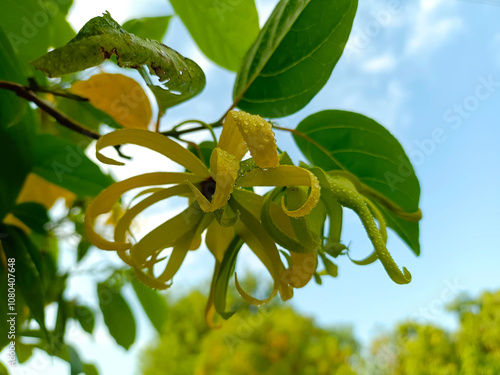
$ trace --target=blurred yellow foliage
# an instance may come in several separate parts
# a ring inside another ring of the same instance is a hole
[[[147,129],[152,117],[152,110],[149,98],[139,83],[133,79],[121,74],[99,73],[86,81],[80,81],[73,84],[71,91],[76,94],[89,99],[92,105],[113,117],[120,124],[126,128]]]

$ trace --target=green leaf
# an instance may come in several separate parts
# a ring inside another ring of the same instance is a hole
[[[238,71],[247,51],[259,33],[258,15],[254,0],[220,0],[216,1],[208,0],[169,0],[175,11],[180,18],[201,50],[206,56],[217,64],[231,71]]]
[[[0,164],[0,194],[0,221],[11,210],[22,187],[27,176],[31,170],[33,161],[32,141],[35,122],[32,110],[27,110],[22,119],[14,126],[7,128],[0,127],[0,160],[5,161]]]
[[[18,60],[13,49],[2,28],[0,26],[0,80],[11,81],[22,84],[27,84],[26,80],[23,74]],[[26,102],[20,99],[15,93],[5,90],[0,90],[0,127],[8,127],[18,122],[22,117],[26,109]]]
[[[139,37],[145,39],[149,39],[156,40],[161,42],[167,30],[170,21],[173,16],[163,16],[161,17],[150,17],[138,19],[132,19],[125,22],[122,26],[126,31]]]
[[[219,271],[215,279],[214,292],[214,306],[217,312],[225,319],[229,319],[236,311],[226,311],[226,299],[229,280],[234,271],[238,253],[244,243],[239,236],[235,236],[229,245],[225,253],[219,269]]]
[[[95,318],[94,313],[91,309],[86,306],[82,305],[74,305],[73,317],[79,322],[82,329],[86,331],[87,333],[92,334],[94,329],[95,323]]]
[[[83,371],[85,375],[99,375],[99,373],[95,365],[91,364],[83,364]]]
[[[2,362],[0,362],[0,375],[9,375],[9,371],[8,370]]]
[[[101,17],[96,17],[90,20],[70,42],[64,46],[56,49],[31,62],[35,67],[51,77],[57,77],[96,66],[115,55],[117,64],[122,67],[139,69],[151,89],[157,98],[162,111],[191,98],[201,92],[205,85],[205,75],[201,69],[196,63],[157,41],[142,39],[126,31],[112,19],[108,12]],[[158,84],[154,83],[150,75],[157,75]],[[145,65],[148,69],[148,73],[143,72]]]
[[[210,158],[214,148],[216,147],[216,143],[212,141],[202,141],[198,146],[199,149],[201,153],[202,159],[202,160],[209,169],[210,165]],[[198,152],[192,145],[188,145],[188,150],[190,151],[198,157],[200,157],[199,153]]]
[[[22,343],[18,341],[16,341],[16,345],[15,349],[17,358],[20,364],[24,363],[30,359],[32,357],[33,353],[34,346],[32,345],[27,345]]]
[[[167,318],[168,310],[165,298],[156,291],[148,287],[139,281],[134,277],[131,281],[134,290],[142,306],[150,321],[159,334],[162,335],[162,328]]]
[[[26,0],[21,1],[13,0],[2,0],[2,10],[0,13],[0,22],[20,61],[24,64],[36,57],[46,53],[49,47],[57,47],[61,41],[66,42],[74,36],[74,32],[65,19],[67,13],[73,1]],[[23,65],[23,69],[29,68],[28,67]]]
[[[135,319],[129,306],[119,291],[105,283],[98,283],[97,289],[100,307],[103,315],[104,321],[108,328],[111,335],[119,345],[128,350],[135,340],[136,334],[136,326]]]
[[[328,80],[343,51],[350,33],[357,6],[357,0],[338,0],[334,1],[316,0],[283,0],[279,2],[247,54],[237,76],[232,96],[238,103],[238,107],[246,111],[273,118],[282,117],[295,113],[306,105],[318,93]]]
[[[46,180],[71,191],[80,197],[91,196],[95,196],[112,183],[111,177],[102,173],[98,166],[93,163],[85,154],[83,149],[72,143],[55,137],[48,134],[41,134],[37,136],[34,151],[34,164],[33,172],[46,179]]]
[[[73,346],[65,344],[61,350],[57,350],[53,355],[55,355],[60,358],[66,361],[70,364],[70,375],[77,375],[81,374],[84,370],[84,365],[79,354]]]
[[[38,251],[29,238],[22,230],[16,227],[2,224],[0,227],[0,233],[4,234],[1,242],[7,259],[14,258],[15,262],[16,289],[24,298],[33,316],[43,330],[46,331],[45,324],[45,301],[40,274],[30,254],[34,253]]]
[[[30,202],[25,202],[17,205],[12,209],[12,214],[16,217],[32,230],[38,233],[42,234],[46,233],[44,225],[50,221],[46,208],[42,205],[38,203]]]
[[[384,127],[373,120],[360,114],[336,110],[327,110],[312,115],[303,120],[298,126],[296,130],[307,138],[294,133],[294,139],[299,148],[312,165],[318,166],[326,171],[339,170],[345,170],[356,176],[362,183],[373,190],[373,194],[377,194],[399,206],[406,212],[411,213],[418,211],[420,191],[419,183],[412,166],[404,150],[398,141]],[[418,223],[410,223],[394,215],[387,215],[387,210],[383,210],[389,226],[395,230],[417,255],[420,251]]]

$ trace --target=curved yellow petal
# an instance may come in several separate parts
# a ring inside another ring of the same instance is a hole
[[[101,137],[96,144],[96,155],[99,160],[104,163],[114,165],[124,165],[124,163],[104,156],[100,151],[104,148],[110,146],[114,146],[126,144],[132,144],[148,148],[161,154],[184,167],[189,171],[201,177],[206,178],[210,176],[209,172],[203,162],[192,153],[182,146],[169,138],[163,135],[145,130],[135,129],[120,129]]]
[[[257,115],[252,115],[242,111],[230,111],[226,117],[218,147],[219,147],[234,155],[239,161],[243,157],[247,148],[250,153],[257,165],[261,168],[270,168],[279,165],[279,158],[275,139],[275,135],[272,129],[272,125],[261,117]],[[242,140],[243,140],[247,147],[243,147]],[[236,127],[239,131],[239,135],[237,134]]]
[[[143,237],[141,240],[130,249],[130,253],[133,260],[138,266],[143,266],[148,257],[166,248],[174,246],[178,240],[198,226],[204,214],[194,203],[184,211],[163,223]]]
[[[118,221],[115,228],[114,238],[116,242],[126,242],[126,235],[133,219],[142,212],[149,207],[160,201],[188,192],[189,188],[184,184],[182,185],[177,185],[169,188],[158,190],[129,209],[126,212]]]
[[[239,162],[234,156],[223,150],[217,147],[213,150],[210,161],[212,178],[215,183],[215,191],[210,201],[206,196],[209,192],[202,192],[192,184],[188,184],[192,191],[202,210],[206,212],[212,212],[220,208],[224,207],[229,199],[234,188],[235,181],[238,176]],[[203,181],[200,186],[201,190],[205,190]]]
[[[206,238],[205,242],[209,250],[214,256],[218,262],[222,262],[224,254],[228,247],[234,237],[234,229],[231,227],[227,227],[221,226],[215,219],[209,226],[207,230]]]
[[[274,288],[271,293],[269,297],[265,299],[258,299],[245,292],[244,290],[239,283],[237,276],[237,274],[235,271],[235,285],[237,290],[240,294],[243,299],[250,304],[257,306],[270,302],[276,295],[278,292],[278,288]]]
[[[187,181],[198,182],[202,179],[200,177],[190,173],[155,172],[133,177],[123,181],[114,184],[104,190],[91,202],[87,208],[85,218],[85,229],[90,242],[96,246],[104,250],[125,250],[131,247],[131,244],[123,242],[114,242],[106,240],[95,231],[94,226],[94,220],[100,215],[110,211],[115,203],[127,191],[137,188],[155,185],[163,185],[179,183],[183,183]]]
[[[309,171],[303,168],[287,165],[282,165],[265,170],[259,169],[255,169],[245,174],[237,180],[237,185],[242,187],[257,186],[307,186],[312,188],[308,198],[302,207],[291,211],[287,210],[284,203],[284,197],[282,200],[282,208],[285,213],[292,217],[302,217],[308,214],[316,205],[320,198],[320,185],[316,177]]]

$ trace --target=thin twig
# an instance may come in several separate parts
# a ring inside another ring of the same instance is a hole
[[[33,90],[28,87],[12,82],[0,81],[0,89],[10,90],[20,97],[34,103],[42,110],[54,118],[62,125],[67,128],[90,138],[97,140],[101,137],[99,134],[74,121],[64,114],[56,109],[47,101],[41,98],[34,93]]]

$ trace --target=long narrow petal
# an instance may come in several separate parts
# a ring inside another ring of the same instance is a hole
[[[107,157],[101,154],[100,150],[106,147],[127,144],[132,144],[146,147],[163,155],[186,168],[187,170],[204,178],[209,177],[209,173],[203,162],[192,153],[182,146],[174,141],[163,135],[145,130],[137,129],[120,129],[101,137],[96,144],[96,156],[103,163],[115,165],[125,165],[123,163]]]
[[[320,198],[320,186],[316,177],[309,171],[300,167],[285,165],[281,165],[276,167],[265,170],[259,169],[255,169],[247,173],[238,179],[237,185],[242,187],[257,186],[306,186],[311,187],[311,191],[307,200],[301,208],[291,211],[287,210],[284,204],[284,199],[282,199],[282,205],[283,211],[292,217],[302,217],[308,214],[316,205]]]
[[[178,185],[168,188],[158,190],[128,210],[118,221],[115,228],[114,238],[116,242],[126,242],[126,235],[131,223],[135,217],[148,208],[158,202],[190,191],[186,184]]]
[[[157,279],[161,282],[166,282],[170,281],[177,272],[182,264],[189,249],[192,242],[193,237],[195,237],[198,232],[203,232],[212,220],[214,218],[210,215],[203,215],[197,224],[176,241],[172,253],[169,258],[167,265],[164,271]]]
[[[104,250],[125,250],[131,247],[131,244],[123,242],[118,243],[106,240],[94,231],[94,220],[100,215],[110,211],[114,205],[125,192],[137,188],[155,185],[162,185],[182,183],[187,181],[198,182],[202,179],[200,177],[190,173],[155,172],[133,177],[123,181],[114,184],[104,190],[91,202],[87,208],[85,218],[85,223],[86,233],[91,243]]]
[[[185,234],[197,227],[204,214],[197,206],[197,204],[193,204],[184,211],[160,225],[146,235],[136,244],[132,247],[130,251],[133,261],[140,266],[144,264],[149,256],[166,248],[174,246],[177,241]]]

